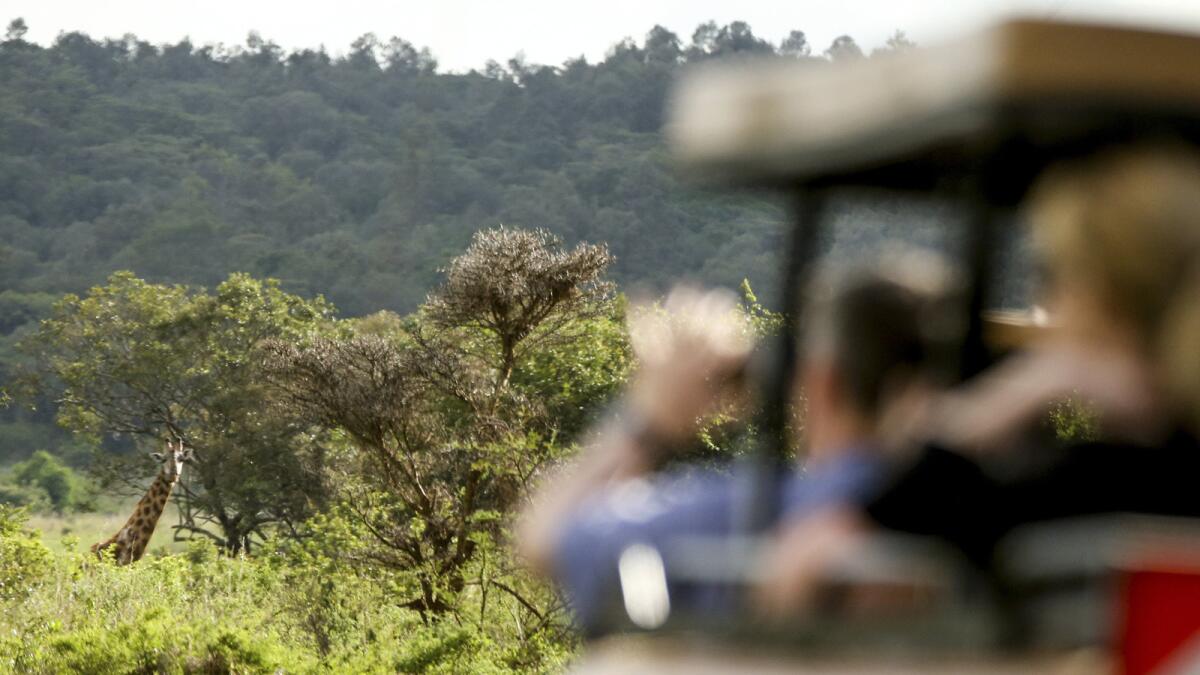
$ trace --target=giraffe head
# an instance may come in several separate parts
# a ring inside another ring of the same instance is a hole
[[[182,470],[183,464],[193,461],[193,449],[185,445],[182,440],[173,441],[169,440],[165,443],[167,452],[163,453],[155,452],[150,455],[161,464],[161,472],[170,479],[178,478]]]

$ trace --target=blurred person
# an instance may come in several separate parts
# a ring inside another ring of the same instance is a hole
[[[625,414],[600,431],[575,463],[546,481],[520,527],[519,549],[534,568],[555,577],[564,587],[579,625],[592,630],[615,594],[619,557],[632,544],[650,544],[671,564],[669,542],[685,535],[734,535],[740,478],[736,469],[729,473],[690,471],[648,476],[672,451],[696,436],[698,420],[736,392],[739,373],[744,369],[750,345],[730,294],[682,288],[672,292],[665,304],[665,315],[647,311],[631,322],[631,335],[640,364],[627,393]],[[931,312],[943,311],[943,281],[930,274],[924,280],[901,268],[891,275],[878,272],[849,276],[809,303],[797,382],[807,401],[806,428],[807,451],[802,469],[780,476],[782,522],[864,493],[882,473],[885,431],[897,409],[921,405],[937,382],[933,366],[945,350],[929,332]],[[671,607],[687,606],[694,611],[732,609],[729,588],[684,586],[670,585]],[[924,258],[913,266],[928,272],[939,267]]]
[[[860,497],[856,506],[827,509],[784,530],[768,558],[766,578],[758,593],[762,608],[782,615],[810,605],[826,571],[857,548],[871,530],[882,528],[938,537],[953,544],[984,570],[991,566],[996,542],[1018,525],[1085,515],[1121,512],[1200,517],[1195,482],[1200,470],[1200,290],[1200,155],[1177,147],[1149,146],[1116,150],[1049,169],[1040,180],[1029,201],[1035,247],[1045,266],[1044,297],[1058,327],[1022,354],[1001,363],[936,404],[927,423],[931,440],[912,461]],[[1046,420],[1050,403],[1068,397],[1084,401],[1099,417],[1098,439],[1078,440],[1061,448],[1022,445],[1023,431]]]

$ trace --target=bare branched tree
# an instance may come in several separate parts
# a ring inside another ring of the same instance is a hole
[[[501,227],[477,232],[466,252],[454,260],[446,270],[446,282],[427,299],[426,310],[434,324],[447,328],[476,327],[491,334],[497,341],[501,356],[496,389],[502,388],[522,350],[534,348],[547,340],[569,338],[563,330],[571,320],[593,316],[603,311],[614,285],[602,277],[613,260],[606,246],[582,243],[571,250],[564,249],[559,238],[543,229],[527,230]]]
[[[602,277],[611,259],[605,247],[582,244],[568,251],[548,232],[499,228],[478,233],[467,251],[448,266],[446,282],[430,296],[422,311],[392,336],[362,335],[346,339],[315,339],[305,347],[282,341],[267,343],[265,373],[286,404],[308,415],[317,424],[344,431],[354,442],[365,461],[364,484],[348,502],[348,509],[371,534],[376,545],[368,549],[369,562],[414,571],[421,594],[406,604],[429,616],[452,608],[454,596],[468,583],[463,570],[476,551],[476,533],[498,534],[499,522],[489,514],[508,511],[527,480],[550,456],[547,426],[541,407],[511,384],[514,370],[539,347],[563,343],[579,335],[578,322],[608,310],[613,286]]]

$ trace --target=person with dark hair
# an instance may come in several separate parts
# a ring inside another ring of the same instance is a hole
[[[911,461],[855,499],[796,525],[781,536],[760,593],[763,604],[779,612],[794,611],[809,604],[826,571],[856,549],[870,531],[881,528],[937,537],[954,545],[984,570],[992,568],[997,543],[1020,525],[1095,514],[1122,513],[1200,517],[1195,481],[1200,472],[1200,254],[1200,153],[1176,147],[1153,146],[1115,150],[1052,168],[1043,176],[1029,201],[1034,243],[1046,269],[1044,293],[1057,328],[1021,355],[1001,363],[933,406],[925,426],[930,442]],[[1092,407],[1099,421],[1097,439],[1078,439],[1062,448],[1019,442],[1025,431],[1046,417],[1049,404],[1069,396]]]
[[[575,462],[547,481],[523,520],[519,533],[519,550],[532,565],[562,583],[580,626],[595,629],[614,593],[622,554],[639,544],[651,547],[671,566],[672,542],[689,535],[717,536],[734,534],[740,474],[696,471],[650,475],[670,451],[696,435],[698,420],[734,391],[750,347],[731,295],[683,288],[672,292],[661,312],[642,312],[630,326],[640,366],[627,393],[625,413],[600,431]],[[944,280],[916,279],[907,268],[891,276],[877,272],[847,277],[812,299],[806,310],[802,363],[796,383],[807,401],[804,462],[796,471],[780,476],[781,523],[864,494],[882,474],[886,440],[899,434],[888,427],[892,419],[913,417],[896,411],[920,405],[938,385],[935,365],[941,361],[944,343],[929,332],[940,323],[932,318],[944,310]],[[730,606],[722,588],[672,585],[671,604],[704,611]]]

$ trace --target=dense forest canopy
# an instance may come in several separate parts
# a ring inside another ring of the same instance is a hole
[[[80,32],[62,33],[50,47],[27,42],[25,21],[14,19],[0,45],[0,381],[12,367],[15,341],[32,330],[57,297],[101,284],[116,269],[151,282],[215,286],[234,272],[281,280],[281,289],[304,296],[325,295],[345,317],[385,310],[412,312],[438,281],[438,270],[467,245],[474,231],[499,225],[545,228],[568,242],[605,242],[615,259],[610,276],[624,289],[658,289],[681,276],[735,288],[746,276],[770,302],[782,207],[764,196],[703,193],[686,185],[673,171],[659,132],[670,82],[688,64],[744,55],[808,60],[815,64],[865,57],[852,38],[842,36],[822,53],[795,30],[777,46],[757,37],[746,23],[701,24],[688,40],[656,25],[641,42],[621,40],[599,64],[576,58],[559,66],[534,65],[518,57],[463,74],[439,72],[434,55],[401,39],[363,35],[342,56],[309,49],[289,53],[253,32],[243,46],[147,43],[134,36],[98,40]],[[43,405],[38,431],[0,430],[15,445],[42,444],[52,412]],[[912,46],[899,33],[878,52]]]
[[[243,46],[153,45],[132,37],[98,40],[81,33],[64,33],[47,49],[23,40],[24,22],[14,20],[0,51],[0,330],[10,331],[43,308],[46,294],[82,291],[120,268],[149,280],[213,285],[233,271],[280,279],[289,292],[327,295],[348,316],[385,308],[408,312],[421,302],[440,268],[480,228],[501,224],[546,228],[570,241],[606,241],[616,258],[615,280],[656,286],[682,275],[733,286],[765,269],[780,211],[764,199],[705,195],[689,190],[674,177],[659,136],[664,100],[673,76],[686,64],[743,53],[818,60],[862,57],[852,38],[839,38],[822,58],[813,57],[801,31],[794,31],[779,47],[760,40],[745,23],[700,25],[689,42],[658,26],[640,43],[622,41],[599,64],[577,59],[556,67],[528,64],[519,57],[464,74],[439,73],[434,55],[399,38],[360,37],[343,57],[312,49],[288,53],[254,33]]]

